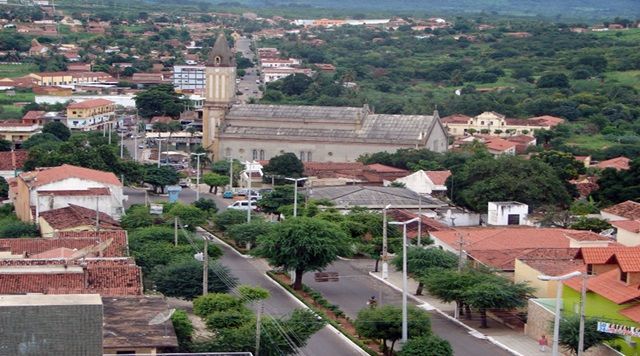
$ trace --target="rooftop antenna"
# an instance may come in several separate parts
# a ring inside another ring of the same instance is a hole
[[[167,323],[166,323],[172,316],[176,310],[174,307],[166,312],[160,312],[155,316],[148,322],[148,325],[155,325],[164,324],[165,334],[163,337],[167,338],[168,337]]]

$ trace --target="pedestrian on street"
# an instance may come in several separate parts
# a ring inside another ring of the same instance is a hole
[[[545,335],[543,334],[539,340],[538,340],[540,352],[546,352],[546,348],[548,345],[548,341]]]
[[[372,309],[376,307],[377,305],[377,301],[375,297],[376,296],[372,296],[368,301],[367,303],[370,308]]]

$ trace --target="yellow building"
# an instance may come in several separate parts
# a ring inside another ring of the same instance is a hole
[[[515,259],[514,282],[525,282],[535,289],[533,295],[538,298],[555,298],[557,290],[557,281],[543,281],[537,278],[541,275],[557,276],[576,271],[585,271],[584,261],[575,259],[579,249],[575,248],[555,248],[553,249],[539,249],[523,255]]]
[[[563,119],[547,115],[525,119],[520,119],[508,118],[504,115],[493,112],[485,112],[474,117],[458,114],[448,116],[441,119],[443,124],[448,130],[449,134],[453,136],[464,136],[476,133],[501,135],[499,136],[526,135],[533,136],[535,130],[548,130],[564,122]]]
[[[107,123],[115,118],[115,103],[112,101],[104,99],[93,99],[91,100],[69,104],[67,107],[67,126],[69,129],[87,131],[101,128],[103,124]]]
[[[112,76],[104,72],[42,72],[40,73],[32,73],[28,76],[36,80],[36,84],[40,86],[48,86],[71,85],[86,83],[116,81]]]

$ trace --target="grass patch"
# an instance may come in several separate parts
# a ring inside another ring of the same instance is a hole
[[[21,64],[12,64],[0,63],[0,78],[11,78],[20,77],[28,74],[34,72],[38,72],[38,66],[34,64],[29,64],[25,63]]]
[[[593,135],[589,136],[579,135],[578,136],[574,136],[567,140],[568,145],[582,148],[590,150],[601,150],[617,145],[617,143],[606,139],[601,135]]]
[[[609,72],[605,74],[607,80],[615,81],[623,85],[628,85],[640,90],[640,70],[631,70],[629,71],[617,71]]]

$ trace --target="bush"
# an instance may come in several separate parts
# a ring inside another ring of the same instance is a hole
[[[149,212],[149,208],[143,205],[133,205],[127,210],[125,215],[121,218],[121,227],[128,230],[145,227],[152,226],[154,222],[152,216]]]
[[[194,328],[187,314],[184,310],[176,310],[171,318],[172,322],[181,351],[186,351],[187,346],[191,341],[193,334]]]
[[[228,209],[216,215],[214,219],[215,224],[220,230],[225,231],[231,227],[231,226],[245,223],[247,219],[247,214],[245,211],[230,209]]]
[[[194,260],[185,260],[166,266],[159,267],[153,272],[153,277],[155,281],[156,289],[160,292],[169,297],[175,297],[190,300],[202,294],[202,285],[203,271],[202,264]],[[211,292],[217,292],[221,293],[228,292],[230,288],[236,281],[227,268],[219,265],[209,266],[208,290]]]
[[[210,214],[216,213],[218,210],[217,206],[214,200],[212,199],[205,198],[201,198],[199,199],[193,203],[194,206]]]
[[[11,218],[0,220],[0,237],[5,238],[35,237],[39,236],[39,232],[37,227],[35,224],[27,223]]]
[[[234,328],[238,328],[252,321],[253,317],[251,311],[246,308],[241,308],[237,309],[233,309],[213,312],[206,316],[206,324],[208,329],[212,330],[216,330]]]
[[[200,296],[193,301],[193,309],[195,314],[203,318],[215,312],[220,312],[232,310],[241,310],[243,307],[243,302],[238,298],[229,294],[215,293],[211,293],[204,296]]]

